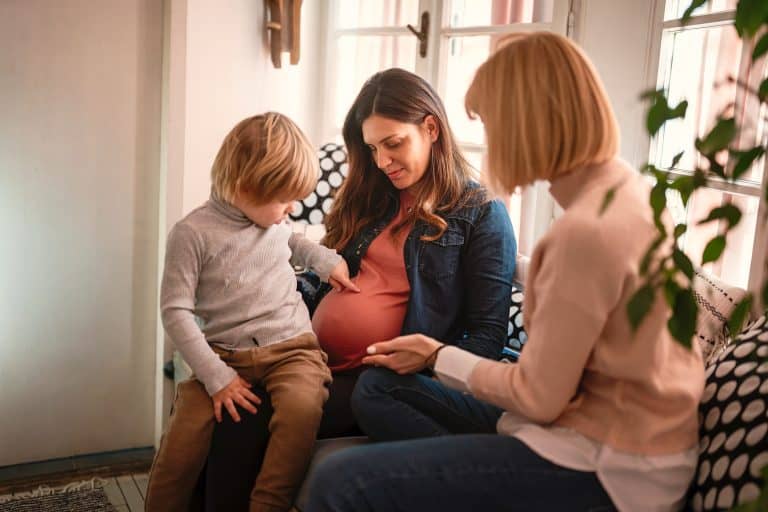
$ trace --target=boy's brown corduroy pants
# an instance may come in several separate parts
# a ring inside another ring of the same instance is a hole
[[[270,395],[274,410],[269,426],[271,435],[261,470],[256,480],[250,499],[250,512],[275,511],[288,511],[305,475],[311,457],[331,378],[326,356],[320,349],[314,334],[306,333],[292,339],[264,347],[256,347],[250,350],[230,351],[214,348],[223,360],[248,382],[261,382]],[[150,472],[145,505],[146,512],[188,512],[194,488],[207,457],[215,422],[212,400],[200,382],[193,378],[179,384],[168,426],[162,438]]]

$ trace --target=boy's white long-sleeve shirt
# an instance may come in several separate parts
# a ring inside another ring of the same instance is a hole
[[[297,289],[293,265],[311,267],[324,281],[341,259],[337,253],[291,232],[290,227],[284,223],[264,229],[256,225],[234,206],[213,197],[173,226],[168,238],[161,292],[161,310],[163,325],[174,343],[211,396],[235,379],[236,372],[225,364],[208,344],[238,350],[273,344],[312,331],[309,313]]]

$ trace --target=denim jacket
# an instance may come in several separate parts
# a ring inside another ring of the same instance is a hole
[[[506,341],[513,276],[515,267],[516,242],[508,213],[501,202],[496,200],[475,206],[465,206],[441,215],[447,223],[447,229],[439,239],[427,242],[419,239],[430,227],[419,220],[406,238],[404,249],[404,262],[410,286],[410,295],[401,334],[421,333],[489,359],[499,359]],[[361,261],[371,243],[395,216],[399,206],[396,200],[394,205],[380,221],[363,229],[342,251],[352,278],[359,272]],[[314,299],[307,300],[306,292],[311,282],[305,279],[300,285],[311,312],[331,288],[327,283],[320,284]]]

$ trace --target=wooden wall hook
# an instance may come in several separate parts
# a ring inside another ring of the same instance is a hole
[[[267,4],[269,11],[269,17],[270,21],[265,24],[269,35],[270,53],[272,62],[275,68],[281,68],[282,38],[282,32],[284,28],[283,21],[283,14],[284,0],[267,0]]]

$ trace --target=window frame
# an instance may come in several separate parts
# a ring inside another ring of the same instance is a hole
[[[417,27],[424,10],[430,12],[429,44],[426,57],[416,56],[415,73],[426,79],[435,89],[441,98],[445,98],[449,42],[452,37],[487,36],[542,30],[549,30],[572,37],[574,16],[573,0],[552,0],[552,21],[545,23],[520,23],[458,27],[450,27],[450,0],[419,0],[417,19],[411,23]],[[321,127],[320,132],[324,141],[336,140],[339,135],[334,119],[335,99],[333,95],[333,78],[336,74],[337,65],[334,54],[338,39],[343,36],[388,36],[411,35],[406,27],[374,27],[342,28],[337,25],[340,0],[329,0],[325,18],[328,29],[325,44],[325,84],[323,88],[328,98],[334,98],[324,103],[320,119]],[[537,240],[546,232],[557,213],[557,208],[545,183],[536,183],[522,191],[520,199],[520,232],[516,233],[519,253],[530,257]],[[457,140],[462,152],[485,153],[486,145]]]
[[[751,290],[760,290],[765,277],[766,249],[768,242],[768,223],[762,222],[768,212],[768,207],[762,193],[768,182],[768,156],[763,161],[763,171],[760,183],[747,179],[739,180],[735,183],[730,183],[716,177],[710,178],[708,188],[731,194],[758,198],[757,222],[753,236],[753,247],[750,261],[747,288]],[[664,86],[666,76],[660,76],[662,42],[665,34],[729,24],[733,22],[736,10],[731,10],[692,16],[685,25],[678,19],[664,20],[666,0],[654,0],[652,16],[652,30],[649,47],[649,61],[647,81],[648,88],[658,88]],[[659,163],[664,127],[654,139],[647,136],[644,154],[648,155],[648,161],[669,172],[671,177],[690,176],[692,172],[681,169],[672,169]],[[752,51],[745,44],[742,49],[742,58],[740,62],[740,71],[745,62],[744,53]]]

